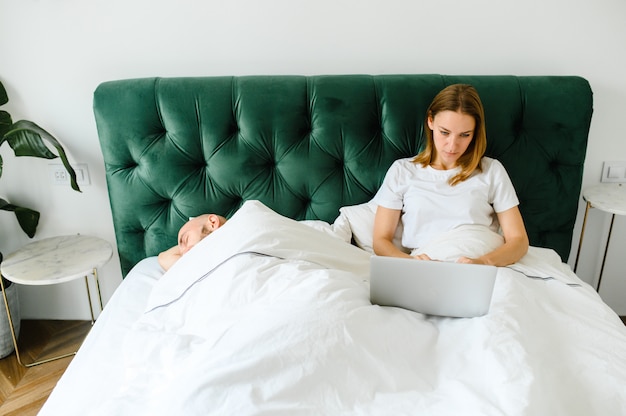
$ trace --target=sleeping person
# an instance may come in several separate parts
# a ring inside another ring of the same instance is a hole
[[[424,150],[414,157],[396,160],[389,169],[382,185],[374,198],[378,206],[374,224],[373,248],[377,255],[400,257],[412,257],[423,260],[431,260],[427,254],[416,254],[417,250],[437,235],[463,225],[483,225],[498,233],[500,228],[505,242],[496,249],[476,258],[461,256],[457,262],[504,266],[514,263],[527,253],[529,242],[521,214],[518,207],[519,203],[514,187],[503,165],[497,160],[483,156],[486,149],[486,135],[483,106],[475,88],[465,84],[455,84],[444,89],[435,97],[427,111],[425,119],[425,130],[426,142]],[[403,225],[402,246],[414,249],[409,255],[402,251],[391,242],[401,218]]]
[[[181,227],[178,234],[178,244],[165,251],[161,252],[158,256],[158,261],[161,267],[166,271],[181,257],[205,237],[220,227],[226,222],[226,218],[216,214],[204,214],[197,217],[192,218]]]

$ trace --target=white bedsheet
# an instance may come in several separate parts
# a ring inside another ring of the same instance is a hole
[[[195,247],[161,278],[154,259],[145,260],[128,276],[105,310],[43,409],[41,415],[258,415],[263,414],[310,415],[360,414],[369,415],[621,415],[626,407],[626,330],[617,316],[602,302],[594,290],[579,279],[549,250],[535,248],[513,268],[500,268],[489,313],[481,318],[465,319],[430,317],[397,308],[370,305],[368,284],[369,254],[342,241],[273,213],[258,203],[246,203],[228,223]],[[450,251],[440,256],[453,256],[455,246],[448,241]],[[446,243],[431,249],[445,251]]]

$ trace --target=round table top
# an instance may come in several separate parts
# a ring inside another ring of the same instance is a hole
[[[112,246],[106,241],[96,237],[78,234],[65,236],[52,237],[30,243],[5,257],[0,267],[0,271],[5,278],[15,283],[29,285],[47,285],[65,282],[92,274],[94,268],[102,267],[112,257]]]
[[[583,189],[583,199],[591,204],[592,207],[614,214],[621,215],[626,215],[626,186],[622,186],[621,184],[602,184]]]

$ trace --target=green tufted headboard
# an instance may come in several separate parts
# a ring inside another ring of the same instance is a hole
[[[94,93],[94,109],[103,155],[118,247],[123,275],[140,260],[175,244],[178,229],[190,216],[211,212],[230,217],[245,200],[258,199],[281,214],[297,219],[320,219],[333,222],[341,206],[365,202],[373,196],[392,160],[416,154],[422,143],[424,112],[435,94],[450,83],[471,83],[479,91],[485,108],[488,139],[487,155],[498,159],[506,166],[520,198],[520,206],[532,245],[553,248],[565,261],[569,254],[573,229],[578,207],[587,139],[592,113],[592,92],[587,81],[579,77],[553,76],[516,77],[512,76],[369,75],[341,75],[333,76],[267,76],[133,79],[105,82]]]

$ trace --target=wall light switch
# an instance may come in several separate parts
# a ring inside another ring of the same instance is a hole
[[[606,161],[603,165],[603,170],[602,175],[601,182],[626,183],[626,161]]]
[[[624,166],[610,166],[608,170],[608,178],[615,179],[617,179],[626,177],[626,167]]]

